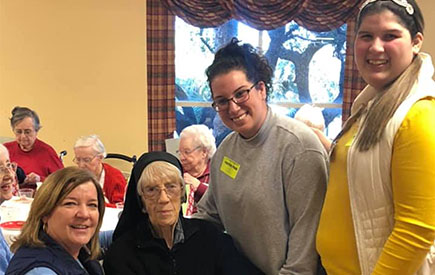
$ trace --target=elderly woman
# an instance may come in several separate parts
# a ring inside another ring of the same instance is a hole
[[[12,198],[12,187],[14,183],[14,179],[16,166],[15,164],[10,162],[8,150],[0,143],[0,204],[9,199]],[[0,229],[0,274],[4,274],[12,256],[12,255],[8,246]]]
[[[12,110],[12,116],[10,120],[11,126],[17,140],[4,144],[9,152],[11,161],[16,162],[24,171],[26,175],[24,182],[27,187],[36,188],[36,182],[44,181],[47,176],[59,169],[63,168],[63,165],[55,150],[49,145],[38,139],[37,135],[41,127],[39,118],[35,111],[25,107],[17,107]]]
[[[121,171],[107,164],[102,162],[106,155],[105,147],[97,135],[82,136],[75,142],[74,149],[75,157],[73,161],[77,164],[78,167],[91,171],[95,175],[103,189],[104,194],[107,201],[112,204],[124,201],[124,197],[126,185],[126,181]]]
[[[324,132],[325,128],[325,123],[323,115],[321,109],[317,107],[312,106],[308,104],[305,104],[297,111],[294,117],[295,119],[300,121],[310,127],[317,136],[324,147],[329,152],[331,145],[332,141],[326,136]]]
[[[101,187],[90,172],[76,167],[69,167],[51,174],[39,189],[32,204],[27,221],[16,241],[12,244],[11,249],[15,254],[10,262],[6,274],[42,274],[46,275],[57,274],[103,274],[102,268],[96,259],[100,254],[100,250],[98,233],[101,226],[104,213],[104,199]]]
[[[125,206],[114,234],[113,243],[106,255],[104,262],[104,268],[107,275],[116,274],[173,274],[184,275],[199,274],[203,275],[214,274],[258,274],[256,268],[240,255],[234,246],[230,236],[218,231],[215,226],[205,221],[194,219],[185,219],[181,214],[181,204],[185,197],[185,192],[181,165],[176,157],[168,153],[162,152],[153,152],[143,154],[133,168],[127,192]]]
[[[186,212],[186,216],[190,216],[197,212],[196,205],[204,194],[208,187],[210,172],[209,170],[210,160],[216,150],[215,139],[210,129],[204,125],[191,125],[191,126],[184,128],[180,135],[179,151],[179,158],[182,164],[184,171],[183,177],[186,184],[189,184],[190,190],[188,197],[188,204]]]

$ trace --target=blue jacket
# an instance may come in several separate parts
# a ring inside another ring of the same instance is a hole
[[[3,275],[5,272],[9,263],[9,262],[13,255],[12,254],[10,251],[9,247],[0,229],[0,275]]]
[[[20,247],[11,260],[5,274],[16,275],[21,275],[37,267],[46,267],[51,269],[55,272],[60,275],[103,275],[104,273],[98,261],[89,260],[89,254],[83,249],[80,251],[79,258],[80,263],[75,259],[61,246],[45,233],[41,230],[40,235],[41,240],[47,245],[44,247]]]

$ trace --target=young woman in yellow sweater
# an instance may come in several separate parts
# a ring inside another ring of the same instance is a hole
[[[355,45],[355,60],[361,75],[368,84],[352,105],[352,115],[346,123],[331,149],[330,176],[328,188],[317,235],[317,247],[327,274],[435,274],[435,84],[432,78],[434,70],[430,56],[420,53],[423,37],[424,20],[415,0],[368,0],[362,6],[358,18]]]

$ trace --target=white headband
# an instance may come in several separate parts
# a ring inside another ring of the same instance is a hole
[[[400,6],[405,8],[407,13],[412,16],[414,13],[414,9],[412,5],[410,4],[409,4],[407,0],[389,0]],[[360,13],[368,4],[379,1],[381,0],[379,0],[368,0],[364,2],[360,9]]]

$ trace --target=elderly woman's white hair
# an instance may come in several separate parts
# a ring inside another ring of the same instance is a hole
[[[187,127],[183,129],[180,135],[180,138],[191,138],[193,143],[197,146],[201,146],[207,149],[209,160],[213,156],[216,150],[215,138],[214,137],[211,128],[210,130],[207,126],[200,124],[195,124],[197,125],[192,125]]]
[[[0,154],[3,154],[1,155],[5,154],[9,160],[9,153],[7,148],[2,144],[0,144]]]
[[[312,105],[305,104],[297,111],[294,117],[295,119],[303,122],[309,126],[324,131],[325,127],[325,123],[321,108],[310,106]]]
[[[81,147],[89,147],[91,146],[94,150],[96,152],[99,154],[103,155],[104,159],[105,158],[107,154],[105,148],[103,144],[97,135],[93,134],[94,135],[83,136],[78,139],[77,140],[74,146],[74,148]]]

